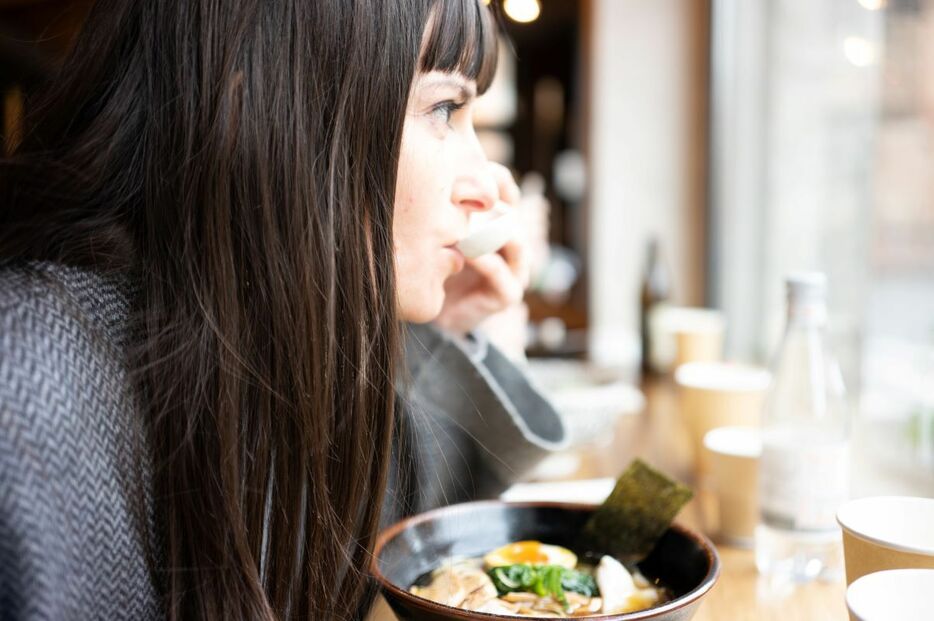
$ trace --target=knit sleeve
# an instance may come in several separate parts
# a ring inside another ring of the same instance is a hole
[[[524,375],[492,345],[482,340],[455,339],[431,326],[409,326],[406,347],[406,358],[409,375],[408,412],[422,463],[420,481],[423,508],[480,497],[494,496],[524,475],[546,455],[567,447],[567,436],[562,418]]]
[[[140,465],[133,403],[123,361],[94,315],[87,312],[60,281],[34,271],[0,272],[0,619],[154,619],[161,609],[145,546],[147,520],[140,508],[149,501],[137,475]],[[62,272],[65,279],[78,276]],[[86,278],[81,287],[95,281]]]
[[[29,425],[18,408],[21,404],[11,403],[7,394],[0,406],[0,507],[0,619],[31,619],[64,618],[68,610],[64,604],[65,592],[61,570],[65,568],[57,561],[68,552],[62,547],[68,544],[52,525],[54,518],[51,514],[59,504],[48,497],[48,490],[42,482],[47,476],[39,462],[42,458],[36,451],[32,436],[36,430]],[[0,361],[0,379],[9,390],[9,369]],[[19,383],[15,389],[28,388]]]

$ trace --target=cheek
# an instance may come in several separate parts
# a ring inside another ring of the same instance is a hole
[[[447,275],[437,236],[433,231],[432,222],[415,198],[411,197],[396,204],[395,237],[395,265],[397,288],[397,303],[401,319],[421,324],[432,320],[439,314],[444,298],[444,280]]]
[[[400,156],[395,199],[393,228],[398,305],[402,319],[414,322],[427,322],[435,318],[440,311],[444,298],[444,282],[450,268],[444,263],[441,246],[450,228],[445,222],[446,214],[445,206],[450,203],[450,184],[445,181],[446,162],[443,145],[434,139],[425,139],[417,129],[404,132]]]
[[[433,287],[443,282],[443,277],[438,276],[445,266],[441,265],[444,226],[441,216],[436,193],[423,185],[420,192],[402,196],[396,206],[394,224],[394,240],[397,274],[400,283],[410,284],[412,289]]]
[[[423,323],[435,319],[440,312],[444,299],[444,284],[445,276],[442,272],[437,253],[425,245],[416,243],[405,246],[397,245],[395,260],[397,291],[397,305],[401,319],[416,323]]]
[[[413,260],[430,260],[424,253],[429,252],[442,241],[442,237],[450,234],[450,223],[445,220],[451,216],[446,208],[450,203],[451,184],[447,183],[444,175],[445,165],[438,147],[421,152],[413,149],[404,149],[400,158],[400,165],[395,198],[393,231],[397,253],[404,258],[411,256]]]
[[[428,215],[418,202],[418,197],[409,192],[397,193],[394,215],[393,231],[396,261],[397,265],[410,273],[419,268],[419,264],[426,259],[424,255],[429,235]]]
[[[450,198],[450,193],[445,194],[445,188],[450,188],[453,182],[451,161],[450,146],[449,142],[436,139],[418,120],[408,121],[403,134],[397,179],[396,202],[396,209],[421,210],[423,216],[429,217]]]

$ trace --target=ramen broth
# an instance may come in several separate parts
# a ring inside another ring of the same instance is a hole
[[[472,611],[523,617],[570,618],[631,612],[653,607],[671,599],[671,592],[663,586],[646,578],[634,567],[626,567],[614,558],[607,556],[578,560],[574,553],[564,548],[531,541],[513,543],[490,552],[483,557],[445,559],[436,569],[421,576],[410,588],[410,593],[445,605]]]

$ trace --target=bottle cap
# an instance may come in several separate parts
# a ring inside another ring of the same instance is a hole
[[[786,278],[786,286],[789,314],[795,319],[822,322],[826,316],[826,308],[825,303],[827,288],[827,277],[823,272],[800,272],[789,274]]]
[[[787,292],[790,298],[801,299],[825,298],[827,287],[827,276],[822,272],[798,272],[790,274],[786,277],[786,284]]]

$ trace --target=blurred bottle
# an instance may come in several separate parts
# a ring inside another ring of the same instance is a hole
[[[934,330],[932,330],[927,346],[918,365],[920,372],[917,377],[916,386],[916,407],[910,428],[913,446],[917,460],[923,469],[930,473],[934,473]]]
[[[766,399],[762,422],[763,450],[760,465],[760,523],[756,533],[756,564],[761,573],[795,582],[806,582],[814,579],[837,580],[842,574],[841,535],[835,519],[836,510],[847,498],[849,491],[849,458],[848,454],[850,423],[841,373],[829,350],[826,335],[826,277],[819,272],[790,276],[786,281],[788,304],[787,326],[773,365],[773,382]]]
[[[646,261],[641,285],[640,300],[640,328],[641,362],[643,375],[653,372],[653,338],[651,317],[654,310],[661,304],[667,301],[670,295],[670,279],[660,253],[659,239],[652,237],[648,243]]]

